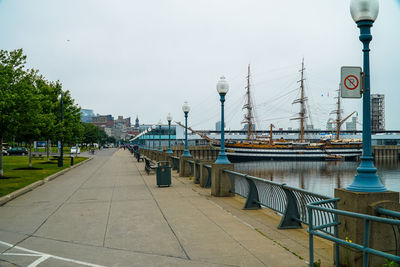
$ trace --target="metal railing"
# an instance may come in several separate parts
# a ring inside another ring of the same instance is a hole
[[[278,229],[302,228],[301,223],[308,224],[308,215],[307,204],[318,201],[330,199],[330,197],[313,193],[308,191],[270,181],[256,177],[228,170],[223,171],[228,174],[231,181],[231,192],[238,194],[247,199],[243,209],[258,209],[262,206],[269,208],[283,215]],[[314,219],[319,223],[324,223],[329,224],[335,221],[335,216],[320,211]],[[335,235],[335,230],[333,226],[322,230],[331,235]],[[334,203],[325,203],[325,207],[330,208],[334,208]]]
[[[337,198],[311,203],[307,205],[308,212],[309,236],[309,248],[310,266],[314,266],[314,241],[313,239],[314,235],[326,239],[335,243],[335,262],[336,266],[339,266],[339,250],[338,248],[339,244],[362,252],[363,256],[363,266],[368,267],[368,258],[369,254],[373,254],[396,262],[400,262],[400,258],[399,256],[387,253],[371,248],[369,244],[370,236],[370,228],[371,222],[375,222],[387,224],[399,227],[400,225],[400,220],[385,218],[363,214],[340,210],[335,207],[334,208],[330,208],[322,206],[328,203],[335,203],[339,200]],[[322,230],[326,228],[331,228],[333,225],[336,229],[340,223],[337,218],[338,215],[362,219],[364,223],[363,244],[359,244],[338,238],[337,234],[334,236],[324,233]],[[321,212],[333,214],[336,219],[330,223],[316,223],[314,215]],[[377,208],[377,212],[383,215],[391,216],[392,215],[397,218],[400,218],[400,213],[380,208]]]
[[[172,170],[175,170],[179,172],[179,157],[171,156],[170,157],[172,160]]]
[[[207,168],[207,174],[208,172],[207,179],[207,180],[204,186],[206,188],[210,188],[211,186],[211,178],[212,170],[212,166],[207,164],[203,164],[203,166],[206,170]]]
[[[378,206],[375,210],[375,214],[378,216],[384,216],[387,218],[391,219],[395,219],[399,220],[400,218],[400,212],[398,212],[382,208],[383,207]],[[395,225],[392,225],[392,229],[395,243],[395,249],[394,247],[395,255],[399,255],[399,249],[400,229],[400,225],[397,225],[395,228]]]

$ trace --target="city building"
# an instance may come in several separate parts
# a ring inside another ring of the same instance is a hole
[[[332,131],[336,129],[335,126],[335,120],[331,118],[329,118],[327,122],[326,128],[328,131]]]
[[[216,131],[221,131],[221,121],[217,121],[219,122],[216,122],[216,129],[215,127]],[[225,127],[225,122],[224,124],[224,129]]]
[[[371,94],[371,125],[372,131],[386,130],[385,129],[385,110],[384,95],[382,94]]]
[[[306,124],[305,126],[305,130],[314,130],[314,125],[312,124]]]
[[[248,128],[248,124],[244,124],[243,129],[243,131],[247,131]],[[255,124],[252,124],[251,127],[251,131],[255,131],[256,129],[256,128]]]
[[[123,118],[123,116],[118,116],[117,120],[114,121],[115,128],[116,127],[120,129],[125,129],[131,127],[131,119],[130,117],[126,118]]]
[[[346,122],[346,130],[349,131],[356,131],[357,129],[357,117],[352,117],[351,120],[352,121]]]
[[[137,129],[140,127],[138,116],[136,118],[134,127]]]
[[[81,109],[81,121],[86,123],[90,123],[92,122],[92,118],[95,117],[94,111],[90,109]]]
[[[97,126],[100,127],[113,127],[114,125],[114,119],[112,115],[99,115],[97,116],[92,118],[92,123]]]

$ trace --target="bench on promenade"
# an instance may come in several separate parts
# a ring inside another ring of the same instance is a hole
[[[155,170],[157,167],[156,163],[155,163],[146,157],[144,157],[145,165],[145,170],[147,174],[150,174],[151,171],[155,171]]]
[[[134,154],[134,155],[137,160],[137,162],[144,161],[144,157],[142,156],[141,155],[139,151],[135,151]]]

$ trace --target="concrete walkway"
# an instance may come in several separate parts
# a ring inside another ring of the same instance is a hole
[[[279,242],[279,237],[270,238],[263,232],[264,226],[251,226],[246,220],[253,218],[255,225],[258,220],[254,212],[240,214],[240,200],[229,198],[218,199],[210,197],[209,193],[186,178],[173,178],[172,187],[158,188],[155,184],[155,175],[145,175],[143,163],[137,163],[128,151],[110,149],[101,151],[95,155],[93,160],[22,196],[0,207],[0,266],[245,266],[306,266],[305,260]],[[289,231],[285,239],[292,235]]]

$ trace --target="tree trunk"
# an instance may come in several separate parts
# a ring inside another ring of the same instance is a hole
[[[29,146],[29,168],[33,167],[32,166],[32,143],[30,143]]]
[[[3,151],[2,153],[3,148],[2,143],[3,145],[3,137],[1,134],[0,138],[1,146],[0,162],[0,178],[3,178],[4,174],[3,169]]]
[[[46,145],[47,149],[47,162],[51,161],[50,160],[50,151],[51,147],[50,142],[52,141],[48,140],[47,141]]]

